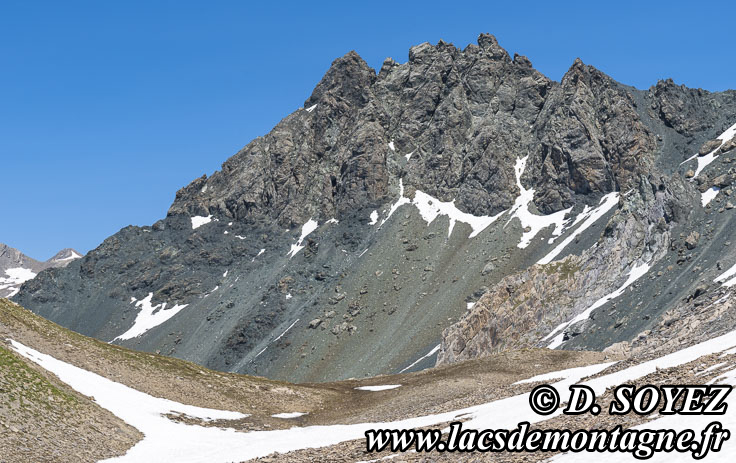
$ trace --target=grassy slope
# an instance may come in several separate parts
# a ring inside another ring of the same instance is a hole
[[[140,433],[98,406],[87,398],[80,395],[32,363],[0,344],[0,456],[2,461],[52,461],[56,462],[93,461],[122,454],[141,437]]]

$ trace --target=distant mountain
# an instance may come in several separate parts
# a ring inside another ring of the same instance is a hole
[[[462,49],[445,42],[412,46],[404,64],[388,58],[377,73],[353,51],[334,61],[303,106],[223,163],[221,171],[197,179],[179,191],[166,217],[151,226],[123,228],[87,255],[64,268],[47,270],[21,288],[12,300],[61,325],[108,342],[194,361],[211,368],[293,381],[325,381],[415,370],[526,347],[654,352],[697,342],[736,328],[732,289],[736,282],[736,209],[733,204],[736,151],[736,91],[709,92],[660,81],[646,91],[628,87],[577,59],[558,83],[536,71],[527,57],[508,54],[490,34]]]
[[[47,268],[64,267],[74,260],[81,258],[82,254],[70,248],[64,249],[48,260],[44,262],[38,261],[25,255],[21,252],[4,244],[0,243],[0,298],[8,298],[14,296],[20,290],[20,286],[25,282],[35,277],[38,273]]]

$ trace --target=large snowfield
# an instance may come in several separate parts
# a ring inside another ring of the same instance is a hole
[[[371,429],[406,429],[438,425],[459,419],[465,420],[463,428],[480,429],[514,428],[521,421],[537,423],[560,415],[560,411],[548,416],[537,415],[528,405],[529,393],[522,394],[458,410],[390,422],[300,427],[282,430],[241,432],[222,427],[207,427],[171,421],[164,414],[184,414],[206,420],[232,420],[248,416],[236,412],[215,410],[190,406],[151,396],[36,351],[11,339],[12,347],[20,354],[51,372],[80,393],[93,397],[98,404],[143,433],[145,437],[123,456],[107,460],[117,462],[140,462],[165,461],[214,463],[246,460],[278,452],[282,453],[301,449],[325,447],[349,440],[363,439],[365,431]],[[613,364],[607,363],[568,369],[536,376],[520,382],[555,381],[552,385],[564,399],[571,384],[587,384],[600,396],[609,387],[631,382],[662,369],[675,367],[694,361],[703,356],[726,351],[736,346],[736,330],[721,336],[662,357],[582,382],[584,378],[600,373]],[[713,420],[712,416],[682,418],[674,416],[658,418],[647,423],[646,428],[692,428],[697,433]],[[733,440],[727,440],[721,452],[709,454],[704,461],[732,461],[736,446]],[[736,426],[735,398],[730,397],[728,414],[718,417],[726,429]],[[651,461],[691,461],[691,454],[659,454]],[[596,461],[627,461],[630,457],[624,454],[595,454]],[[736,367],[722,372],[720,381],[736,385]],[[591,455],[571,454],[557,457],[563,461],[590,461]]]
[[[10,294],[6,297],[10,298],[19,292],[21,284],[32,279],[37,275],[31,270],[26,268],[18,267],[16,268],[10,268],[5,270],[6,277],[0,276],[0,290],[11,290]]]

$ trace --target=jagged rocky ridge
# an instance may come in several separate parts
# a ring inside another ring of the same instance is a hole
[[[711,93],[662,82],[645,92],[625,86],[577,59],[559,83],[544,77],[524,56],[510,56],[491,35],[484,35],[463,50],[443,42],[413,46],[406,64],[387,59],[377,74],[353,51],[335,61],[302,108],[283,119],[270,133],[251,142],[210,177],[203,176],[178,192],[166,218],[149,227],[126,227],[66,269],[48,270],[24,285],[14,300],[55,322],[100,339],[192,360],[210,367],[296,381],[320,381],[417,369],[509,348],[556,343],[563,348],[631,348],[645,330],[656,332],[671,310],[680,310],[697,286],[709,281],[706,298],[723,290],[712,280],[736,262],[736,255],[727,245],[732,214],[726,203],[733,175],[731,140],[711,143],[716,152],[688,159],[736,122],[736,92]],[[592,311],[593,316],[565,325],[601,299],[619,290],[633,275],[638,276],[622,292]],[[714,185],[724,192],[702,207]],[[716,324],[724,330],[733,326],[721,318]],[[703,160],[714,161],[695,175]]]

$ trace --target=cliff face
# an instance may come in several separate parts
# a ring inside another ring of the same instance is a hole
[[[166,218],[149,227],[126,227],[67,269],[46,271],[24,286],[15,300],[45,317],[88,335],[199,362],[211,367],[292,380],[327,380],[421,368],[433,363],[441,341],[440,361],[454,361],[504,348],[539,343],[547,331],[583,312],[589,303],[619,288],[635,268],[662,262],[680,233],[695,231],[689,222],[704,215],[700,195],[728,173],[726,144],[719,145],[718,161],[688,181],[682,179],[700,160],[684,161],[736,121],[736,96],[733,91],[715,94],[662,82],[646,92],[624,86],[577,59],[559,83],[544,77],[524,56],[510,56],[491,35],[484,35],[463,50],[443,42],[414,46],[404,64],[387,59],[377,74],[354,51],[334,61],[303,106],[226,161],[212,177],[202,176],[178,192]],[[596,347],[630,339],[643,324],[631,321],[627,332],[604,326],[605,336],[567,338],[565,346]],[[664,297],[646,313],[653,322],[670,300]],[[567,257],[563,264],[535,265],[559,247],[550,261]],[[553,269],[574,268],[562,277]],[[666,295],[675,301],[683,287]],[[730,186],[728,176],[716,183]]]

